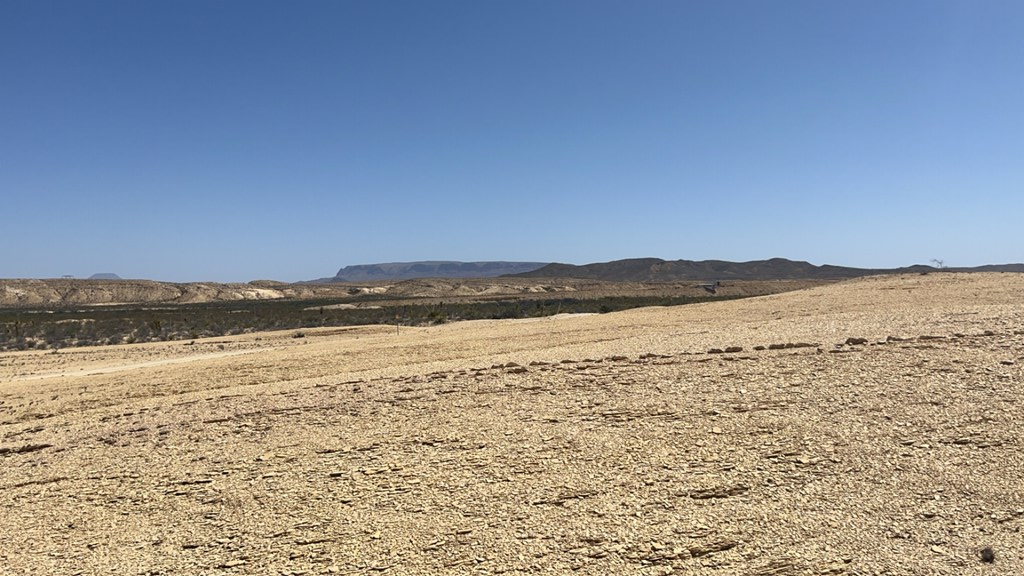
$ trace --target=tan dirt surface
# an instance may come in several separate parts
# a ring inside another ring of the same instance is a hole
[[[359,327],[245,335],[211,340],[0,354],[0,574],[442,574],[987,575],[1024,573],[1024,405],[1024,274],[942,274],[867,278],[759,298],[607,314],[457,323],[426,328]],[[980,550],[993,549],[995,562],[982,562]]]

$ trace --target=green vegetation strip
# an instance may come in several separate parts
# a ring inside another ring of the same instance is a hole
[[[421,326],[463,320],[543,317],[561,313],[604,313],[648,306],[674,306],[739,297],[660,297],[619,296],[588,299],[565,298],[534,300],[503,300],[480,302],[423,303],[414,301],[380,306],[337,309],[329,306],[342,303],[351,304],[353,300],[289,300],[225,302],[155,307],[135,306],[92,307],[68,309],[0,309],[0,350],[53,349],[68,347],[157,341],[183,340],[277,330],[380,324]],[[361,305],[370,306],[374,301],[365,301]]]

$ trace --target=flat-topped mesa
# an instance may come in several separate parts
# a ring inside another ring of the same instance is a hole
[[[354,265],[347,266],[340,269],[333,280],[337,281],[360,282],[382,280],[400,280],[420,278],[486,278],[523,273],[543,267],[547,263],[531,262],[485,261],[471,262],[449,261],[418,261]]]

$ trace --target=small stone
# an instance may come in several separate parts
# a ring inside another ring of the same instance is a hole
[[[722,434],[723,432],[723,430],[719,427],[713,427],[710,431],[714,434]]]
[[[990,563],[994,563],[995,559],[995,555],[994,550],[990,547],[986,547],[980,551],[980,555],[983,562]]]

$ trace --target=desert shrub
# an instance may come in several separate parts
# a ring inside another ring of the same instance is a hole
[[[604,313],[644,306],[670,306],[724,298],[623,296],[593,299],[553,298],[524,301],[515,299],[477,302],[446,302],[441,304],[411,300],[400,305],[375,308],[332,309],[328,305],[339,303],[337,299],[324,299],[265,302],[256,305],[245,302],[229,302],[178,306],[159,309],[126,306],[82,309],[18,310],[0,310],[0,350],[25,350],[31,345],[45,348],[99,345],[108,343],[183,340],[274,330],[294,330],[293,337],[304,338],[306,328],[376,324],[427,325],[472,319],[541,317],[561,313],[597,312]],[[380,301],[381,297],[371,296],[360,300],[365,302]]]

